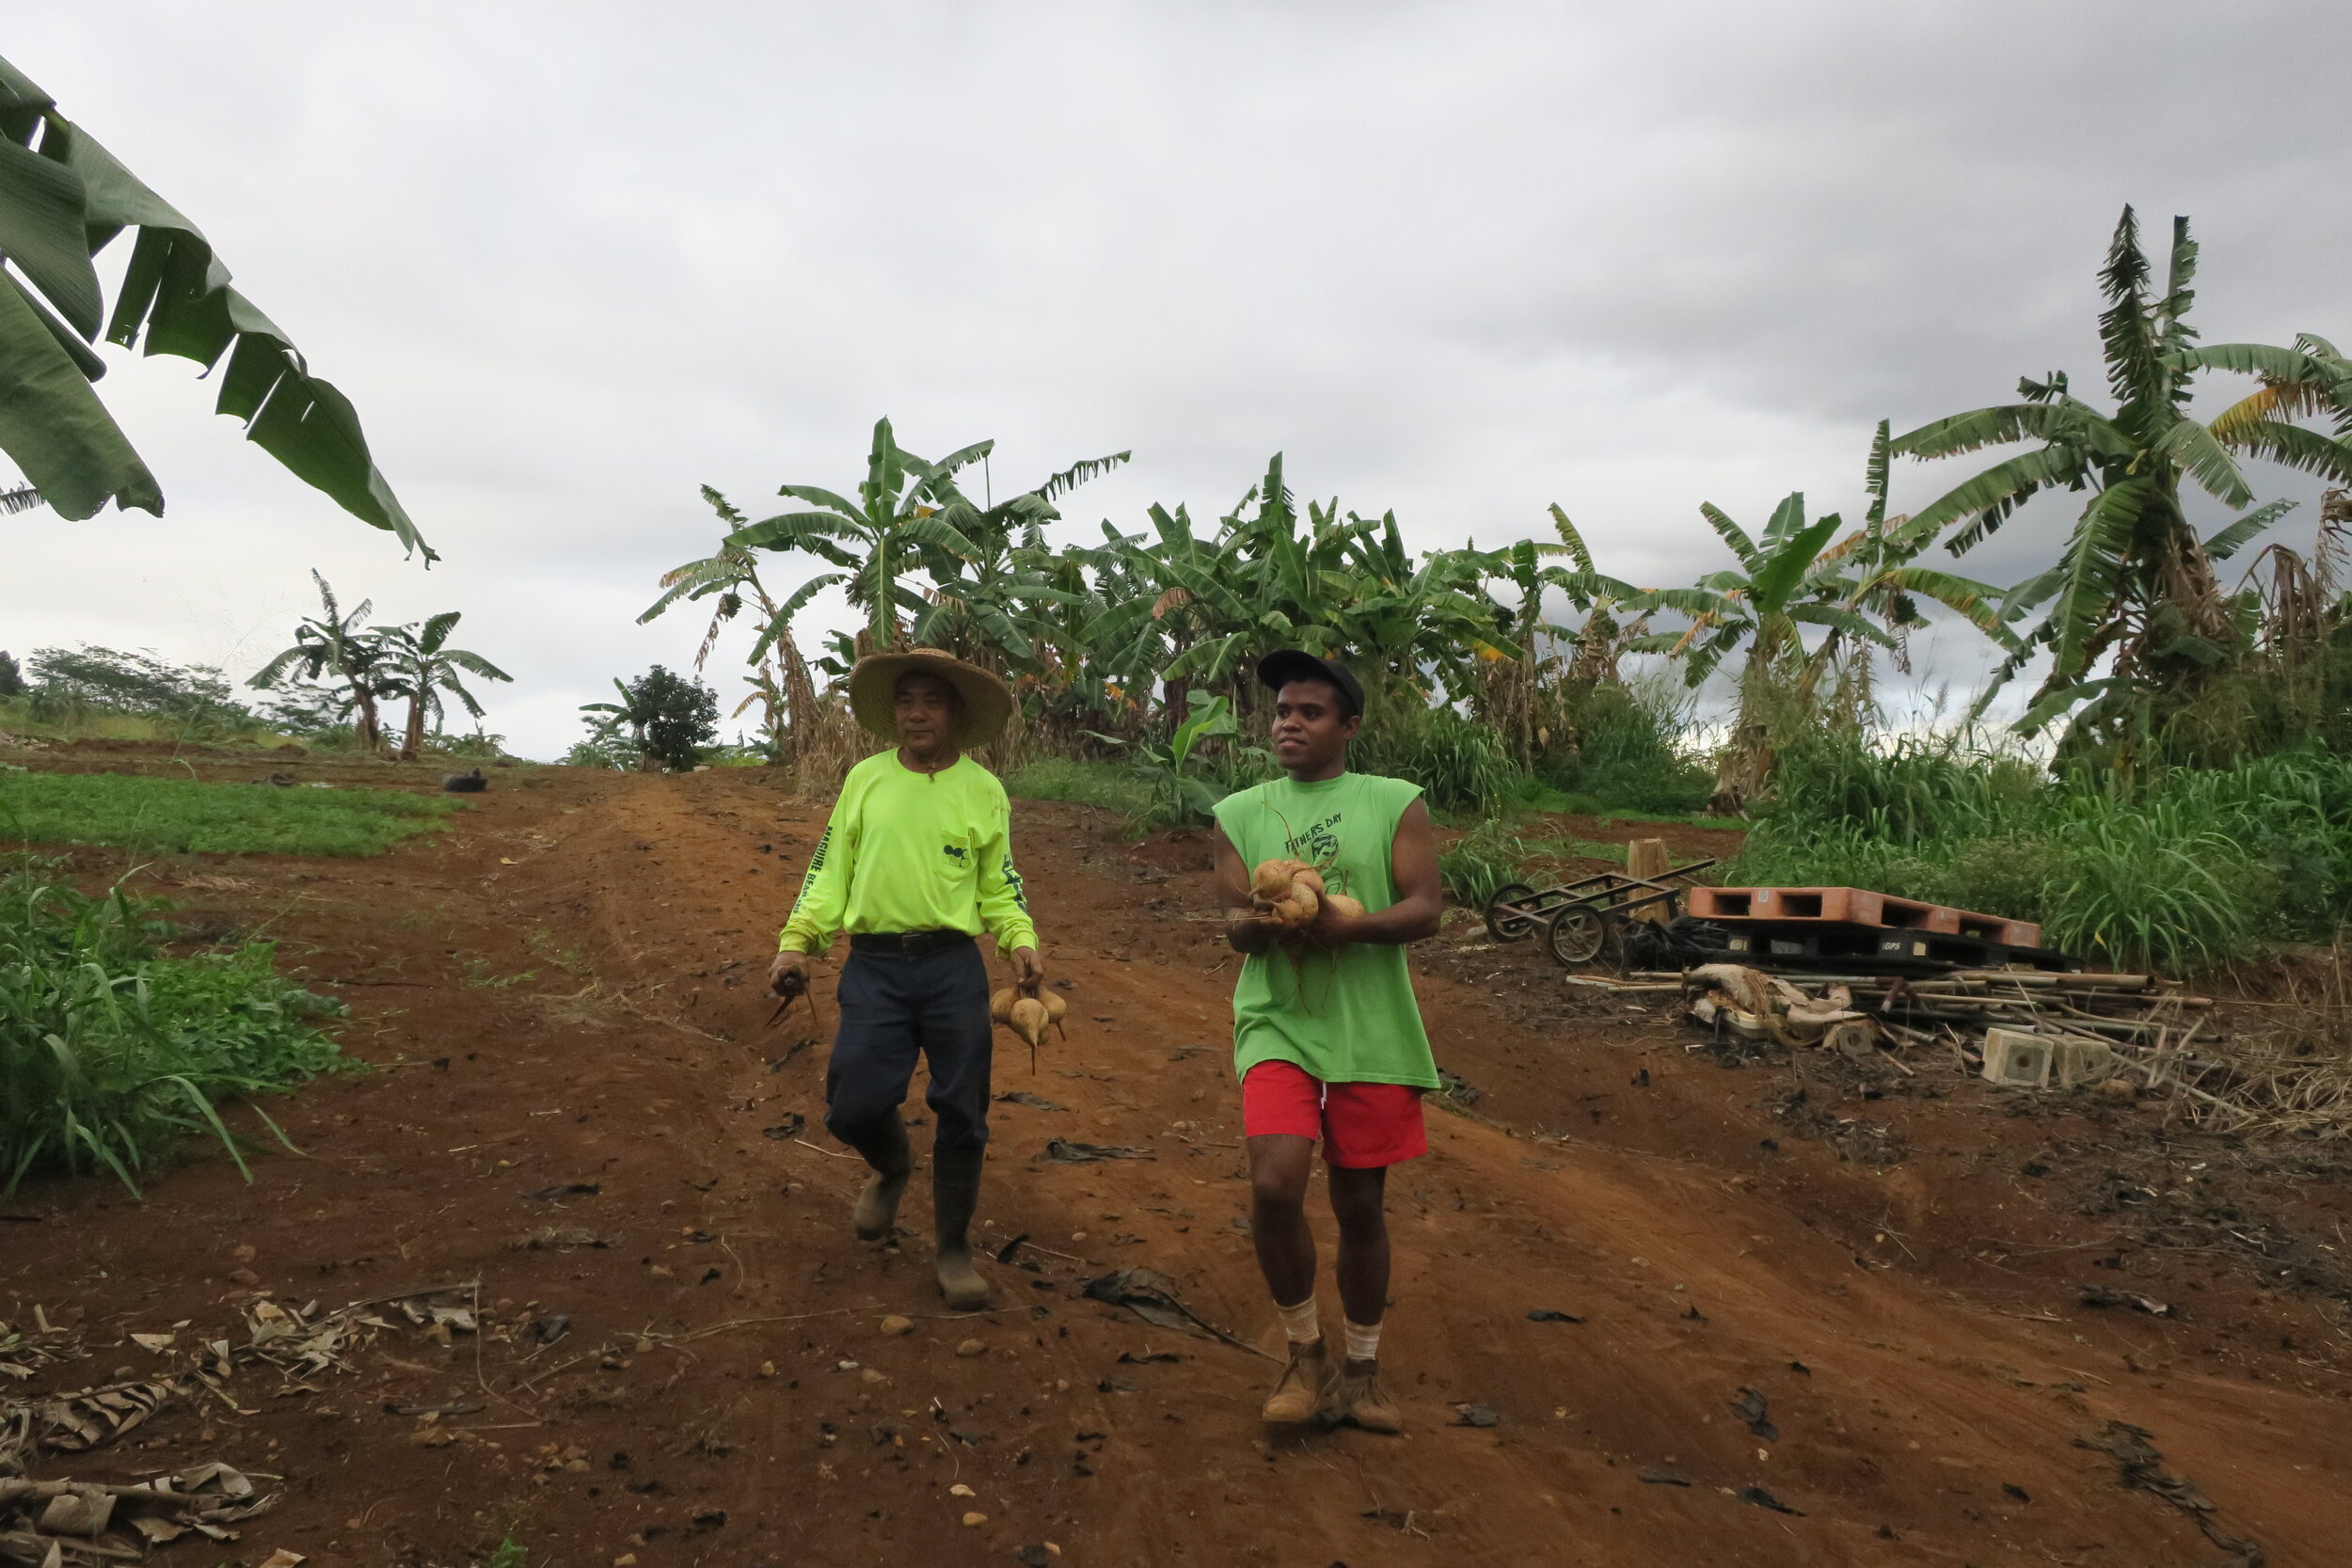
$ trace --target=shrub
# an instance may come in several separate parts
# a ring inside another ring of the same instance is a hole
[[[1349,767],[1354,771],[1397,777],[1420,784],[1433,810],[1483,816],[1502,809],[1514,796],[1519,779],[1503,738],[1494,728],[1472,720],[1449,707],[1424,708],[1414,703],[1384,704],[1370,716],[1350,749]]]
[[[56,874],[55,863],[35,861],[0,877],[0,1190],[11,1190],[35,1172],[107,1170],[136,1192],[135,1173],[191,1135],[217,1137],[244,1171],[243,1158],[217,1111],[221,1101],[283,1090],[343,1064],[314,1021],[342,1012],[340,1004],[304,991],[274,974],[266,942],[189,958],[165,957],[158,947],[171,933],[157,901],[132,898],[119,887],[99,897],[86,896]]]
[[[1521,866],[1528,855],[1527,846],[1498,818],[1482,823],[1439,855],[1440,880],[1445,891],[1464,907],[1483,910],[1501,887],[1519,879]]]
[[[582,705],[583,712],[607,716],[589,719],[590,734],[585,744],[598,749],[626,741],[642,766],[689,772],[700,762],[702,750],[718,741],[718,698],[710,689],[657,664],[637,679],[626,683],[614,681],[623,702]]]
[[[1613,811],[1641,816],[1686,816],[1704,810],[1714,785],[1710,769],[1683,748],[1688,712],[1673,692],[1661,689],[1605,684],[1592,688],[1574,705],[1572,736],[1556,737],[1538,764],[1542,782],[1603,812]]]

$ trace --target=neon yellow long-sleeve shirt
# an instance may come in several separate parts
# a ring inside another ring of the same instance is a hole
[[[936,774],[918,773],[901,765],[894,749],[867,757],[848,773],[779,942],[780,948],[810,954],[825,953],[838,931],[859,934],[955,929],[993,935],[1004,951],[1037,944],[1023,884],[1010,855],[1008,797],[998,780],[967,755]]]

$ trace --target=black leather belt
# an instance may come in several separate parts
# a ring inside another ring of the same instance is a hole
[[[976,941],[970,933],[952,928],[922,931],[888,933],[855,933],[850,939],[852,951],[908,958],[925,956]]]

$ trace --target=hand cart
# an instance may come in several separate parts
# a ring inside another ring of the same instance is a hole
[[[1563,967],[1581,964],[1618,950],[1625,923],[1638,908],[1661,905],[1670,920],[1698,874],[1713,868],[1719,861],[1709,857],[1670,869],[1657,879],[1635,878],[1623,872],[1602,872],[1546,890],[1513,882],[1497,889],[1484,914],[1489,933],[1499,942],[1517,942],[1540,932],[1544,947]]]

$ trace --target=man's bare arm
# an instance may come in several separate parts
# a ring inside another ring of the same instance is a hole
[[[1275,945],[1281,933],[1280,928],[1258,911],[1250,888],[1250,872],[1220,828],[1213,830],[1216,889],[1228,916],[1227,941],[1233,949],[1246,955],[1268,950]]]
[[[1327,945],[1353,942],[1405,944],[1436,935],[1442,916],[1442,887],[1432,822],[1422,800],[1416,799],[1401,816],[1391,847],[1391,874],[1398,895],[1396,902],[1383,910],[1349,917],[1325,903],[1309,932],[1317,941]]]

